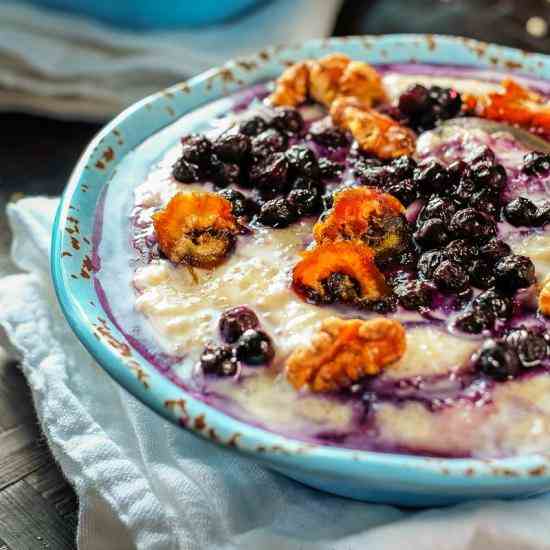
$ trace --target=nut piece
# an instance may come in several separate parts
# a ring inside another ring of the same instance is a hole
[[[344,96],[351,96],[357,98],[362,105],[366,107],[370,107],[374,104],[388,100],[382,84],[382,80],[380,74],[371,66],[365,63],[356,61],[351,61],[344,70],[339,82],[339,95]]]
[[[361,240],[371,248],[378,257],[401,251],[406,246],[408,238],[407,223],[404,216],[405,208],[396,198],[375,188],[359,187],[344,190],[336,194],[333,206],[325,220],[316,223],[313,229],[314,239],[318,242],[344,240]]]
[[[550,316],[550,275],[544,279],[542,284],[542,288],[539,294],[538,300],[539,310],[542,314],[546,316]]]
[[[309,67],[308,62],[301,62],[293,65],[286,69],[277,80],[275,90],[270,97],[272,104],[279,106],[296,106],[302,103],[307,99],[309,91]]]
[[[319,333],[314,336],[308,346],[299,347],[291,354],[286,363],[286,374],[289,381],[296,389],[307,387],[314,392],[323,392],[336,391],[350,386],[363,377],[377,375],[386,367],[399,360],[404,354],[406,347],[406,337],[403,325],[396,320],[381,318],[366,320],[355,319],[345,320],[335,317],[327,318],[321,325]]]
[[[216,193],[204,192],[193,192],[189,193],[178,193],[170,200],[166,207],[153,215],[153,222],[160,249],[175,264],[183,263],[189,266],[205,268],[213,268],[220,264],[227,256],[235,244],[235,238],[239,229],[232,213],[232,207],[230,202]]]
[[[310,98],[328,107],[339,96],[355,97],[363,107],[371,107],[374,103],[381,102],[387,99],[380,76],[374,68],[365,62],[352,61],[345,55],[336,53],[324,57],[318,60],[308,60],[296,63],[287,68],[277,80],[275,89],[270,98],[271,103],[278,106],[290,106],[295,107]]]
[[[294,268],[292,284],[294,290],[300,295],[312,303],[332,303],[336,301],[348,303],[360,301],[374,301],[386,296],[389,292],[384,277],[375,264],[373,251],[367,246],[357,241],[324,242],[311,250],[303,252],[302,258]],[[345,292],[346,299],[342,298]]]
[[[336,53],[327,56],[317,61],[309,61],[310,75],[310,95],[312,99],[328,107],[340,92],[340,82],[345,70],[350,63],[350,59],[345,55]]]
[[[394,158],[404,155],[412,155],[415,149],[415,135],[411,130],[401,125],[389,117],[369,108],[364,108],[358,99],[353,97],[339,97],[331,104],[330,114],[334,122],[343,129],[349,130],[363,151],[371,153],[381,158]]]

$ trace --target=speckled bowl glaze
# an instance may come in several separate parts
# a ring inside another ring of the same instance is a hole
[[[133,348],[102,308],[94,286],[94,273],[99,260],[93,256],[93,242],[95,211],[104,190],[122,158],[145,139],[193,109],[257,82],[276,77],[289,62],[339,51],[372,63],[422,62],[495,68],[550,79],[550,58],[460,38],[428,35],[388,35],[332,39],[267,49],[249,58],[233,61],[147,98],[129,108],[107,125],[91,143],[76,166],[59,207],[53,231],[51,262],[53,279],[60,304],[74,332],[102,367],[127,390],[156,412],[187,429],[220,445],[255,458],[264,465],[313,487],[352,498],[410,506],[441,505],[469,499],[530,496],[550,489],[550,454],[525,456],[499,460],[445,459],[378,453],[307,444],[248,425],[212,408],[172,383]]]

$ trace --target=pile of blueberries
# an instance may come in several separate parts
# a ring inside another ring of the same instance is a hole
[[[341,166],[325,158],[318,158],[312,150],[304,145],[291,145],[292,141],[305,136],[306,126],[299,110],[291,108],[277,108],[269,121],[257,115],[243,121],[235,131],[224,134],[212,141],[203,135],[192,135],[182,138],[182,152],[172,171],[174,178],[182,182],[212,181],[216,187],[222,189],[219,193],[231,202],[235,216],[250,219],[255,216],[258,222],[269,227],[280,228],[286,227],[304,216],[319,214],[322,206],[321,199],[325,180],[334,179],[341,171]],[[346,134],[335,127],[330,126],[309,135],[311,139],[324,147],[340,147],[348,144]],[[238,186],[254,191],[249,198],[233,187]]]
[[[259,320],[254,311],[245,306],[238,306],[225,311],[221,316],[219,323],[219,331],[224,344],[220,345],[208,344],[205,348],[200,358],[200,366],[204,374],[220,376],[233,376],[237,373],[239,362],[251,366],[268,365],[274,356],[274,349],[271,339],[267,333],[261,329]]]
[[[530,286],[535,281],[534,266],[529,258],[512,254],[509,246],[496,238],[497,224],[501,210],[501,194],[507,178],[504,168],[496,162],[494,154],[489,148],[484,147],[476,150],[463,160],[457,160],[446,168],[434,160],[419,164],[409,157],[401,157],[385,165],[374,159],[364,159],[355,165],[355,174],[362,183],[375,186],[397,197],[407,206],[419,198],[424,204],[414,223],[411,250],[399,257],[401,268],[391,278],[394,293],[401,305],[407,309],[430,307],[435,289],[445,294],[453,294],[465,302],[472,294],[472,286],[485,290],[469,303],[465,310],[457,319],[457,327],[467,332],[478,333],[493,326],[497,319],[509,318],[513,311],[511,296],[518,290]]]
[[[550,335],[539,327],[531,327],[519,326],[507,332],[503,337],[486,340],[481,348],[474,358],[474,362],[477,369],[489,377],[499,381],[504,381],[515,377],[525,370],[540,366],[548,357],[550,352]]]

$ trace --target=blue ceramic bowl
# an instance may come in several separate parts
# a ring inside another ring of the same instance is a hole
[[[102,367],[125,388],[157,413],[218,444],[253,457],[266,466],[316,488],[357,499],[413,506],[446,504],[475,498],[514,497],[534,495],[550,489],[550,456],[536,455],[497,460],[443,459],[360,451],[303,443],[248,425],[212,408],[174,385],[133,349],[99,304],[90,270],[95,209],[104,187],[122,159],[145,139],[197,107],[254,83],[278,76],[288,61],[340,51],[352,57],[378,63],[417,61],[515,70],[527,75],[550,79],[550,58],[460,38],[417,35],[390,35],[377,37],[337,38],[266,50],[253,57],[229,63],[143,100],[126,110],[102,130],[89,146],[78,163],[62,199],[54,226],[51,259],[53,280],[61,306],[73,330]]]
[[[202,0],[194,2],[175,0],[160,2],[156,0],[114,0],[107,2],[103,0],[28,0],[35,4],[94,17],[102,21],[131,29],[157,29],[181,27],[191,27],[216,23],[239,14],[249,8],[265,0]]]

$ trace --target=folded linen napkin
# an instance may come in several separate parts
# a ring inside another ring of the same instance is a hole
[[[550,549],[550,495],[522,501],[473,502],[453,507],[413,512],[383,505],[366,504],[331,496],[308,488],[258,466],[254,461],[217,447],[162,419],[123,390],[96,364],[74,336],[58,309],[50,280],[48,256],[51,227],[57,199],[27,198],[8,206],[8,216],[14,237],[11,257],[22,273],[0,278],[0,324],[21,356],[23,370],[29,382],[40,422],[57,461],[78,494],[80,502],[78,545],[81,550],[127,550],[135,548],[151,550],[314,550],[401,550],[407,543],[417,550],[546,550]]]
[[[219,65],[231,58],[255,52],[268,45],[325,36],[330,34],[342,0],[271,0],[243,16],[226,23],[196,29],[160,32],[132,32],[103,25],[93,20],[34,7],[15,0],[1,0],[0,8],[0,110],[23,110],[82,120],[104,120],[121,111],[124,107],[149,94],[209,68]]]

